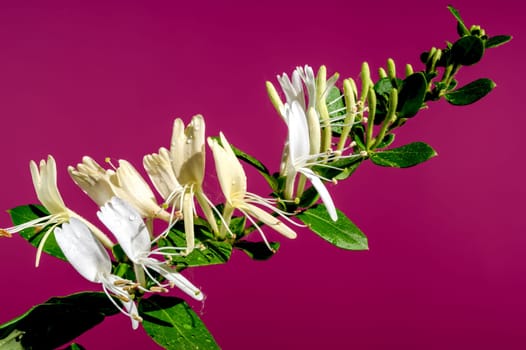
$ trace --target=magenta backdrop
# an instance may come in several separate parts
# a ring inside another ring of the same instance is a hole
[[[520,1],[501,0],[486,8],[478,1],[458,0],[454,2],[468,24],[482,24],[490,34],[512,34],[516,37],[510,45],[488,52],[481,63],[460,73],[461,84],[481,76],[493,78],[499,86],[487,98],[473,106],[458,108],[436,102],[400,131],[396,145],[422,139],[436,148],[440,156],[419,167],[402,170],[363,166],[351,180],[332,188],[337,205],[369,236],[369,252],[349,252],[333,247],[306,230],[300,230],[297,241],[285,241],[270,231],[267,235],[284,243],[277,256],[267,263],[253,262],[238,251],[228,265],[194,269],[187,274],[208,296],[203,306],[195,305],[223,349],[495,349],[524,349],[526,345],[526,284],[523,157],[521,149],[525,120],[518,104],[523,97],[524,9]],[[173,118],[204,114],[209,136],[223,131],[234,144],[257,156],[275,170],[278,165],[285,129],[266,97],[264,82],[301,64],[326,65],[330,71],[357,78],[362,60],[368,60],[374,70],[392,56],[400,65],[410,61],[420,70],[419,52],[456,38],[454,22],[446,8],[447,1],[326,1],[322,2],[232,1],[177,5],[173,2],[106,2],[75,6],[69,2],[0,2],[0,107],[3,162],[0,209],[36,202],[27,162],[53,153],[59,165],[59,186],[68,205],[94,219],[95,205],[73,185],[64,169],[88,154],[101,161],[107,156],[128,159],[139,166],[143,155],[168,145]],[[16,237],[0,241],[2,276],[0,324],[50,297],[85,290],[98,290],[98,286],[83,280],[70,266],[46,255],[38,269],[34,269],[34,249]],[[158,349],[142,330],[132,331],[126,317],[116,315],[77,340],[89,349]],[[215,177],[211,172],[206,187],[216,201],[220,200]],[[249,186],[253,192],[266,193],[259,178],[251,176]],[[1,213],[1,227],[10,224],[7,214]]]

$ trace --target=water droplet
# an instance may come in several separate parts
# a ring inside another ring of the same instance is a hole
[[[191,144],[192,142],[192,140],[191,139],[187,139],[186,142],[186,144]]]
[[[134,221],[138,218],[136,216],[132,215],[130,215],[129,218],[130,221]]]

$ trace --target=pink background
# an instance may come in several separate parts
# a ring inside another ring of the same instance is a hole
[[[363,166],[351,180],[332,188],[336,203],[369,236],[369,252],[349,252],[333,247],[306,230],[301,230],[296,241],[286,241],[271,231],[268,236],[282,241],[282,250],[268,263],[253,262],[238,251],[228,265],[190,270],[187,274],[209,297],[198,310],[223,349],[495,349],[524,349],[526,345],[526,283],[524,199],[523,131],[526,125],[523,113],[524,9],[520,1],[500,0],[485,8],[480,1],[458,0],[454,2],[468,24],[482,24],[489,34],[512,34],[516,37],[510,45],[489,51],[478,66],[461,71],[461,85],[481,76],[493,78],[498,86],[487,98],[473,106],[457,108],[442,102],[431,105],[400,131],[395,146],[418,140],[429,142],[441,155],[419,167],[402,170]],[[5,1],[0,2],[0,144],[3,162],[0,209],[36,202],[27,163],[53,153],[59,165],[59,186],[69,206],[93,219],[96,208],[71,182],[65,168],[88,154],[103,162],[104,157],[125,158],[139,166],[143,155],[168,145],[173,117],[181,117],[188,121],[196,113],[205,115],[209,136],[223,131],[231,141],[276,170],[286,129],[266,98],[264,82],[301,64],[326,65],[330,71],[357,78],[362,60],[368,60],[374,70],[392,56],[401,66],[408,61],[420,70],[419,53],[456,37],[454,20],[446,9],[447,1],[370,1],[284,2],[271,0],[259,2],[231,1],[177,5],[173,2],[107,2],[73,5],[69,2]],[[34,249],[17,237],[0,241],[2,281],[0,324],[50,297],[99,288],[83,279],[69,266],[49,256],[34,270]],[[77,340],[89,349],[158,349],[142,330],[132,331],[125,316],[114,316]],[[216,202],[221,199],[213,172],[205,185]],[[257,176],[251,176],[249,189],[264,195],[267,190]],[[7,214],[1,213],[1,227],[10,225]]]

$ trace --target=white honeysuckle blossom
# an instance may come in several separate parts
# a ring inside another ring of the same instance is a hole
[[[258,230],[267,244],[268,245],[266,238],[262,231],[253,218],[260,221],[269,226],[286,237],[293,239],[297,236],[295,232],[281,221],[254,204],[259,204],[279,214],[285,218],[282,212],[271,204],[272,200],[265,199],[247,191],[247,178],[242,166],[224,135],[220,133],[221,146],[217,140],[209,138],[208,143],[213,153],[217,174],[221,188],[226,200],[223,217],[223,230],[228,230],[228,225],[234,209],[241,211]]]
[[[136,305],[128,291],[128,289],[136,287],[134,283],[123,279],[111,273],[112,266],[110,258],[107,252],[101,244],[93,235],[88,227],[81,221],[73,217],[68,223],[64,223],[61,228],[55,228],[55,237],[57,243],[68,260],[75,269],[86,279],[94,283],[100,283],[104,291],[110,300],[121,312],[130,317],[133,329],[137,329],[140,321],[142,320],[138,314]],[[121,302],[124,308],[120,307],[111,296],[115,295]]]
[[[99,207],[103,205],[115,195],[109,179],[110,174],[89,156],[84,156],[82,159],[82,163],[77,164],[77,167],[69,166],[68,171],[72,179]]]
[[[110,201],[103,206],[97,213],[98,217],[117,239],[122,249],[134,264],[141,267],[148,276],[162,288],[166,287],[153,277],[149,270],[155,271],[164,277],[168,281],[170,286],[176,286],[191,297],[197,300],[203,300],[203,293],[181,274],[172,269],[164,262],[156,259],[151,255],[163,255],[163,249],[151,250],[151,244],[152,244],[148,230],[141,216],[136,209],[118,197],[113,197]]]
[[[200,115],[195,115],[185,129],[183,121],[178,118],[174,120],[171,142],[169,151],[162,146],[157,153],[151,154],[144,157],[143,164],[152,182],[167,204],[181,211],[183,215],[187,248],[185,253],[190,253],[194,248],[195,244],[194,231],[194,217],[196,213],[195,198],[214,232],[218,232],[218,230],[211,203],[203,191],[202,186],[205,170],[205,125],[204,118]]]
[[[288,128],[288,158],[283,173],[286,177],[285,191],[288,196],[292,196],[295,180],[298,173],[303,175],[310,180],[320,196],[327,209],[332,220],[337,221],[337,213],[332,199],[326,187],[320,178],[309,166],[315,165],[321,155],[311,155],[310,152],[309,132],[306,117],[303,109],[297,101],[293,101],[292,104],[285,104],[282,112],[285,117]]]
[[[119,160],[119,166],[115,170],[111,169],[106,170],[90,157],[85,156],[76,168],[72,166],[68,167],[68,171],[74,181],[99,207],[103,205],[115,196],[122,198],[135,207],[139,212],[143,218],[152,219],[158,218],[168,222],[170,221],[170,214],[167,212],[158,204],[152,191],[146,182],[136,169],[127,160]]]
[[[167,212],[159,206],[152,191],[144,179],[132,165],[125,160],[119,160],[119,166],[114,173],[110,175],[110,182],[116,195],[129,203],[138,210],[142,217],[150,219],[157,218],[169,222],[171,218],[169,213]]]
[[[43,248],[50,234],[53,233],[57,226],[69,221],[73,216],[87,224],[97,237],[105,246],[109,247],[113,246],[113,242],[102,232],[86,220],[68,208],[66,206],[59,192],[57,185],[57,173],[55,160],[50,154],[46,160],[41,160],[38,166],[34,161],[30,161],[30,170],[35,191],[40,202],[50,214],[46,216],[37,218],[19,225],[3,229],[0,229],[0,235],[9,236],[14,233],[16,233],[28,228],[42,229],[49,226],[41,240],[38,247],[36,257],[36,266],[38,266]]]

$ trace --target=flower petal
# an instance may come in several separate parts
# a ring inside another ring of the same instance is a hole
[[[70,166],[68,167],[68,171],[71,177],[76,184],[99,206],[103,205],[112,198],[115,194],[109,181],[109,175],[104,168],[101,167],[98,163],[88,156],[84,156],[82,159],[82,163],[77,164],[77,168]]]
[[[142,219],[140,214],[130,205],[123,200],[117,197],[113,197],[107,204],[100,208],[97,214],[99,218],[110,231],[114,234],[126,255],[135,263],[142,257],[147,256],[150,251],[151,242],[148,230]]]
[[[200,115],[195,115],[185,129],[183,121],[179,118],[174,121],[172,139],[170,149],[172,160],[173,169],[178,180],[182,185],[196,184],[201,186],[204,177],[205,161],[205,125],[204,118]]]
[[[251,204],[246,204],[243,208],[246,212],[248,214],[252,216],[270,227],[280,233],[286,237],[294,240],[297,236],[296,232],[286,225],[281,221],[267,212],[256,206]]]
[[[111,273],[111,262],[108,254],[100,242],[96,239],[88,228],[83,222],[76,218],[72,217],[68,223],[64,223],[61,228],[54,229],[55,238],[63,253],[71,264],[83,277],[92,282],[100,282],[100,274]]]
[[[175,191],[182,191],[182,187],[175,176],[169,151],[165,148],[160,148],[158,153],[156,153],[144,156],[143,161],[143,165],[156,189],[160,193],[164,200],[169,200]]]
[[[157,272],[167,279],[170,283],[174,285],[193,298],[199,301],[204,299],[203,293],[181,274],[175,271],[170,271],[169,267],[165,265],[159,265],[157,260],[152,258],[147,259],[149,260],[143,262],[147,267]]]
[[[306,168],[302,168],[298,170],[309,179],[317,191],[326,207],[328,212],[330,216],[333,221],[337,221],[337,214],[335,206],[329,192],[326,187],[321,180],[311,169]]]

